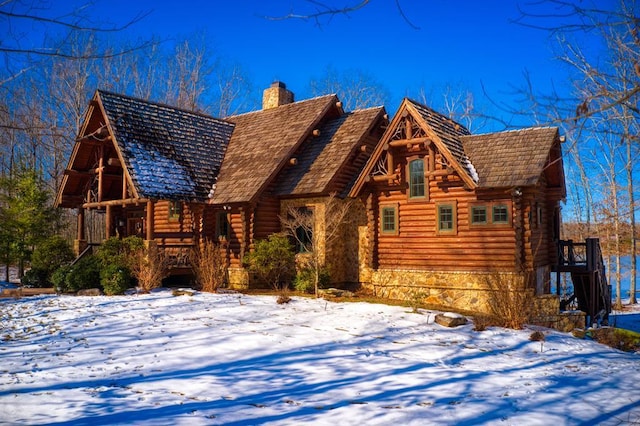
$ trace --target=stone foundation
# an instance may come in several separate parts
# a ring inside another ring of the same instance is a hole
[[[491,314],[490,302],[496,300],[496,294],[504,292],[515,292],[516,297],[525,297],[532,302],[532,323],[564,331],[570,331],[584,326],[585,317],[583,312],[560,312],[558,295],[534,296],[534,289],[526,288],[526,277],[522,274],[506,272],[438,272],[415,270],[373,270],[361,271],[361,277],[371,278],[369,282],[362,283],[363,288],[378,297],[422,303],[436,308],[451,309],[480,314]]]
[[[494,284],[499,287],[503,283],[510,283],[510,291],[524,291],[524,279],[521,275],[513,273],[443,272],[436,272],[417,270],[379,270],[370,271],[371,282],[362,284],[363,288],[370,291],[374,296],[400,300],[410,300],[436,307],[452,308],[465,311],[489,314],[488,299],[494,291],[490,286],[489,282],[500,281]]]

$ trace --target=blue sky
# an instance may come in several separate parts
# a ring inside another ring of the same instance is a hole
[[[524,83],[523,73],[528,72],[538,91],[548,92],[552,79],[558,88],[567,87],[561,67],[553,59],[552,44],[548,33],[519,25],[512,22],[519,17],[518,2],[503,0],[466,1],[458,0],[400,1],[400,5],[410,22],[420,29],[414,29],[401,17],[394,0],[373,0],[361,10],[322,21],[320,28],[314,21],[293,20],[271,21],[263,16],[281,16],[293,11],[303,13],[309,9],[309,3],[302,0],[274,1],[241,0],[231,1],[204,1],[96,0],[89,10],[96,22],[123,23],[141,13],[150,12],[147,17],[123,33],[124,37],[134,38],[155,35],[168,40],[204,33],[212,49],[227,60],[241,64],[256,89],[256,96],[274,80],[284,81],[300,100],[309,96],[309,81],[314,78],[321,78],[328,66],[340,71],[354,69],[366,72],[390,91],[388,109],[392,114],[404,96],[418,98],[421,91],[435,99],[426,101],[437,108],[443,92],[448,86],[456,90],[474,92],[475,104],[490,114],[498,114],[483,94],[483,86],[492,98],[516,108],[517,97],[507,95]],[[84,1],[55,2],[49,13],[54,16],[71,11],[72,5],[84,5]],[[327,1],[328,4],[356,4],[358,0]]]

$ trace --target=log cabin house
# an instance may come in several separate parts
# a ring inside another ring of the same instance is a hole
[[[462,125],[410,99],[405,98],[349,195],[361,198],[366,206],[367,226],[360,229],[360,284],[376,295],[398,299],[418,298],[432,305],[451,306],[475,312],[490,312],[489,304],[496,291],[527,291],[539,321],[566,329],[584,322],[583,314],[558,316],[560,299],[550,293],[551,271],[559,271],[560,225],[560,203],[566,195],[561,146],[563,139],[555,127],[538,127],[502,132],[473,135]],[[607,293],[603,290],[592,290],[591,295]],[[593,317],[594,310],[583,309]]]
[[[313,210],[316,230],[321,231],[324,218],[322,207],[331,194],[346,195],[382,134],[387,119],[383,106],[346,112],[335,94],[296,102],[283,83],[277,82],[264,91],[263,110],[221,119],[98,90],[92,99],[73,149],[56,201],[57,206],[77,209],[78,222],[75,249],[78,254],[101,241],[87,241],[85,214],[87,210],[100,212],[104,217],[104,237],[137,235],[168,253],[172,259],[172,275],[187,275],[191,272],[188,260],[191,249],[206,239],[221,242],[229,267],[229,285],[239,287],[248,287],[251,278],[243,266],[242,259],[254,241],[280,231],[280,217],[292,205]],[[339,261],[332,261],[334,282],[357,281],[358,271],[357,264],[336,256]],[[340,242],[342,248],[357,253],[357,229],[349,231],[355,237]]]
[[[264,91],[262,110],[227,118],[235,127],[215,187],[211,202],[216,209],[219,223],[227,223],[217,228],[225,230],[215,238],[228,241],[229,283],[233,286],[247,287],[252,280],[242,263],[243,257],[255,240],[267,238],[271,233],[281,232],[281,220],[290,208],[306,209],[313,213],[314,231],[321,235],[326,221],[324,205],[334,193],[343,198],[347,194],[372,152],[382,134],[387,121],[385,110],[381,107],[362,109],[346,113],[336,95],[328,95],[293,103],[293,94],[281,83],[277,82]],[[328,247],[318,243],[321,258],[332,252],[337,255],[327,257],[333,283],[358,282],[357,250],[357,223],[351,222],[342,229],[343,238]],[[364,217],[361,207],[354,204],[353,216]]]
[[[173,274],[189,274],[188,252],[205,239],[219,241],[228,263],[228,285],[243,289],[256,283],[243,266],[243,258],[255,241],[281,231],[281,219],[291,207],[313,212],[315,234],[322,235],[326,220],[325,209],[333,194],[355,201],[335,243],[317,247],[329,266],[333,284],[357,283],[376,295],[397,299],[418,298],[430,304],[486,313],[491,295],[509,285],[529,294],[542,322],[566,329],[585,320],[579,315],[560,316],[560,297],[549,294],[551,273],[572,272],[580,307],[592,319],[607,309],[607,287],[597,241],[586,244],[588,262],[576,262],[575,244],[560,241],[560,203],[566,196],[560,136],[556,127],[540,127],[472,136],[464,126],[412,100],[404,99],[391,123],[382,107],[345,112],[335,94],[296,102],[284,83],[276,82],[264,91],[262,110],[220,119],[103,91],[95,92],[76,140],[56,201],[57,206],[78,209],[76,252],[101,241],[87,241],[85,211],[99,212],[104,219],[104,237],[138,235],[173,256]]]
[[[228,122],[200,114],[103,91],[96,91],[90,103],[70,157],[56,200],[56,206],[77,209],[77,235],[74,248],[78,254],[101,242],[99,238],[138,236],[159,246],[173,258],[173,274],[189,273],[188,252],[208,232],[211,225],[205,219],[211,186],[217,177],[234,125]],[[87,237],[86,211],[96,212],[103,217],[104,231],[93,242]]]

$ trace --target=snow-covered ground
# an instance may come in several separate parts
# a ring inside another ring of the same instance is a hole
[[[532,329],[519,331],[493,328],[477,333],[471,324],[450,330],[434,323],[435,312],[412,313],[408,308],[364,303],[334,303],[316,299],[296,298],[288,305],[276,305],[274,296],[198,293],[193,296],[173,296],[167,290],[148,295],[108,297],[47,296],[0,300],[0,424],[71,424],[78,425],[137,424],[207,425],[284,424],[361,425],[458,424],[538,425],[635,424],[640,422],[640,354],[624,353],[596,343],[547,329],[544,343],[529,340]]]

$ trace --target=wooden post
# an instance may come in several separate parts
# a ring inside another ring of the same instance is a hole
[[[98,173],[98,202],[101,202],[103,198],[103,182],[104,160],[104,145],[100,145],[100,153]]]
[[[408,116],[406,117],[405,118],[405,135],[406,139],[412,139],[413,136],[412,131],[412,124],[409,116]]]
[[[152,200],[148,200],[146,206],[146,240],[150,241],[155,239],[154,232],[154,203]]]
[[[77,217],[77,239],[81,241],[86,239],[85,238],[85,218],[84,209],[82,208],[78,208]]]
[[[122,174],[122,199],[127,199],[127,185],[126,174],[124,169],[123,167]]]
[[[105,232],[105,236],[107,239],[111,237],[111,231],[113,218],[112,217],[112,208],[111,204],[106,206],[105,221],[105,225],[106,227]]]

